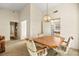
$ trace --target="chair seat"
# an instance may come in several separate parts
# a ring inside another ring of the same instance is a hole
[[[62,53],[60,52],[64,52],[64,50],[58,49],[53,49],[56,51]]]
[[[44,56],[47,55],[47,51],[46,53],[47,49],[46,47],[43,48],[39,47],[35,47],[37,48],[37,52],[38,56],[42,56],[40,55]]]
[[[36,41],[35,44],[37,47],[43,48],[46,47],[45,45],[37,43]]]
[[[66,47],[64,46],[60,46],[60,47],[53,49],[58,52],[63,53],[66,51]]]
[[[62,45],[58,48],[64,51],[66,51],[66,46],[62,46]]]
[[[37,51],[45,49],[47,47],[43,47],[37,46],[36,45]]]

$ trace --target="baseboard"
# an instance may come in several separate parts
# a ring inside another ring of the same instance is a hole
[[[79,49],[71,48],[70,49],[74,50],[79,51]]]

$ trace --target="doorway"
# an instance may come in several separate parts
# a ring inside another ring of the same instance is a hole
[[[10,22],[10,39],[13,40],[17,39],[17,29],[18,23],[16,22]]]

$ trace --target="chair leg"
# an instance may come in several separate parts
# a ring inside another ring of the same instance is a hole
[[[56,52],[54,53],[55,57],[58,53]]]

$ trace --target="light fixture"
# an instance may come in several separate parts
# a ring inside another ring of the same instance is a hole
[[[44,21],[49,22],[51,18],[49,15],[46,15],[43,17]]]
[[[47,9],[46,13],[47,11],[46,16],[45,14],[43,18],[45,22],[49,22],[51,19],[51,18],[48,13],[48,4],[47,2],[47,6],[46,11]]]

